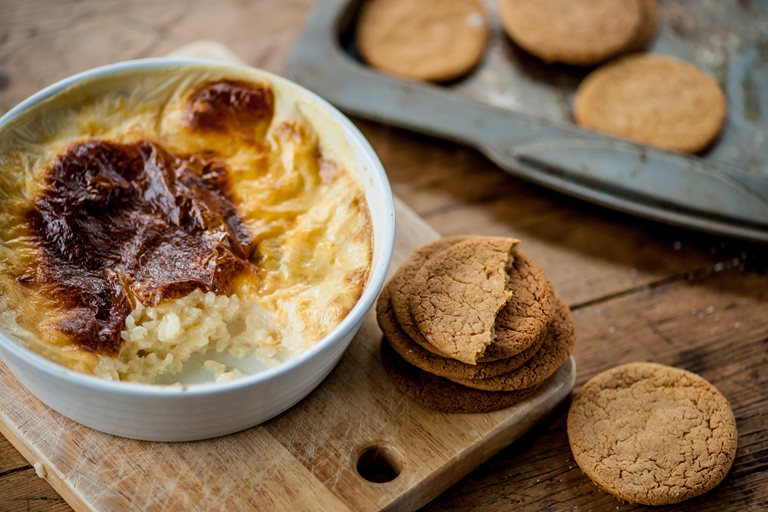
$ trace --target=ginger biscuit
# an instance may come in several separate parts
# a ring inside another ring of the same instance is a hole
[[[635,41],[643,26],[645,13],[640,0],[502,0],[500,10],[501,21],[507,34],[522,48],[545,61],[584,66],[594,65],[629,49]]]
[[[694,153],[705,148],[717,137],[726,119],[726,97],[715,79],[691,64],[668,56],[653,54],[638,54],[625,57],[599,68],[584,79],[577,90],[574,103],[574,118],[577,123],[586,128],[667,150]]]
[[[392,277],[388,285],[391,292],[391,300],[394,313],[400,326],[414,342],[431,353],[443,358],[450,357],[430,344],[417,328],[408,305],[408,297],[410,293],[410,288],[417,272],[430,257],[455,244],[475,237],[467,235],[459,235],[441,238],[414,251]],[[510,357],[503,350],[497,350],[492,343],[478,360],[478,362],[494,361]]]
[[[558,306],[558,299],[552,286],[542,270],[523,252],[518,249],[514,251],[514,260],[508,274],[507,288],[513,294],[496,317],[495,326],[495,337],[491,346],[486,350],[486,354],[492,350],[494,358],[511,357],[526,350],[541,338]]]
[[[410,293],[410,287],[418,271],[431,256],[457,243],[470,239],[472,237],[460,235],[442,238],[432,242],[414,251],[395,273],[387,286],[391,294],[392,308],[400,326],[410,338],[426,350],[438,356],[447,357],[429,343],[421,334],[416,326],[408,306],[408,297]]]
[[[409,338],[407,334],[398,325],[391,303],[389,290],[385,288],[377,304],[377,317],[380,326],[391,347],[408,363],[422,370],[437,376],[473,379],[483,379],[507,373],[519,367],[534,356],[543,341],[544,337],[526,349],[513,357],[492,362],[469,365],[453,359],[437,356],[426,350]]]
[[[508,271],[514,260],[513,251],[519,241],[501,237],[478,237],[455,244],[428,259],[416,274],[408,296],[408,306],[418,329],[427,341],[442,353],[468,364],[476,364],[478,358],[494,340],[496,316],[512,295],[507,288]]]
[[[535,392],[535,388],[506,392],[491,392],[467,388],[440,377],[425,372],[409,364],[399,356],[384,338],[381,344],[381,355],[384,368],[398,390],[409,398],[428,408],[447,413],[477,413],[490,412],[509,407],[529,397]]]
[[[452,381],[467,387],[489,391],[508,391],[539,386],[543,382],[553,375],[569,358],[575,343],[575,327],[572,315],[566,304],[561,304],[549,326],[549,335],[545,337],[544,341],[535,355],[518,368],[508,373],[484,379],[470,379],[447,377]]]
[[[457,78],[467,73],[482,59],[489,37],[489,26],[485,10],[480,0],[452,0],[448,2],[440,0],[370,0],[363,5],[357,26],[356,40],[358,49],[363,59],[375,68],[391,74],[418,80],[441,82]]]
[[[737,434],[734,416],[727,399],[711,384],[696,374],[680,369],[653,363],[637,362],[616,367],[591,378],[575,397],[571,405],[567,421],[568,437],[575,460],[587,476],[598,486],[622,500],[648,505],[662,505],[678,503],[709,491],[721,482],[731,467],[736,452]]]
[[[493,342],[478,359],[478,362],[491,362],[511,358],[528,349],[534,344],[540,344],[542,334],[557,305],[554,289],[542,270],[524,253],[519,249],[515,251],[515,259],[508,275],[507,288],[512,292],[512,296],[498,314],[495,323],[496,336]],[[417,328],[408,305],[408,297],[417,272],[429,258],[452,245],[474,238],[483,238],[461,235],[443,238],[426,245],[414,251],[390,280],[388,287],[391,291],[392,308],[400,326],[414,342],[424,349],[439,357],[449,357],[428,342]]]

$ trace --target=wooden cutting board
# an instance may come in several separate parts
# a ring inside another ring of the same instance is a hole
[[[356,511],[385,509],[412,510],[424,504],[525,432],[571,392],[576,369],[571,359],[552,380],[528,400],[512,408],[487,414],[444,414],[430,411],[400,395],[385,375],[378,356],[381,333],[371,312],[336,369],[308,398],[274,420],[240,433],[207,441],[171,444],[142,442],[114,437],[76,424],[46,407],[23,388],[1,362],[0,369],[0,431],[30,462],[43,465],[47,481],[77,511],[185,510],[311,510]],[[397,200],[397,236],[392,268],[396,268],[413,249],[437,238],[438,234],[410,209]],[[224,48],[212,43],[196,43],[177,53],[229,60],[238,59]]]

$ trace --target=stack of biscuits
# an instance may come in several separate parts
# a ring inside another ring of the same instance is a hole
[[[398,270],[382,292],[377,305],[377,318],[383,332],[382,359],[385,369],[399,390],[412,399],[427,407],[444,412],[487,412],[511,406],[531,395],[568,360],[575,341],[574,323],[568,307],[561,302],[541,269],[520,250],[518,241],[510,238],[477,236],[455,236],[438,240],[415,251]]]

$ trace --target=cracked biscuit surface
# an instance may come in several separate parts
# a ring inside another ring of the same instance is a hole
[[[651,505],[674,504],[707,492],[720,483],[730,469],[736,453],[737,435],[735,419],[727,399],[711,384],[696,374],[680,369],[658,364],[641,362],[627,364],[605,371],[588,381],[574,399],[568,415],[567,426],[570,445],[577,464],[595,484],[616,497],[630,502]]]
[[[495,323],[496,338],[477,359],[478,363],[493,362],[516,357],[523,351],[530,353],[533,345],[540,346],[545,329],[556,308],[557,302],[553,287],[542,270],[524,253],[517,248],[508,279],[506,287],[513,293],[497,316]],[[466,235],[459,235],[439,239],[414,251],[395,273],[388,285],[391,296],[391,306],[398,324],[411,340],[430,353],[443,358],[450,357],[431,344],[421,333],[417,327],[408,304],[408,300],[416,274],[429,259],[455,244],[469,240],[483,238]]]
[[[408,299],[408,305],[418,329],[429,343],[448,356],[468,364],[476,364],[479,358],[494,339],[494,326],[497,314],[510,298],[511,292],[507,289],[508,271],[514,259],[513,250],[519,242],[513,239],[501,237],[479,237],[455,244],[428,259],[415,275]]]
[[[385,288],[377,304],[377,316],[380,326],[391,346],[400,356],[413,366],[435,375],[450,378],[483,379],[507,373],[519,367],[535,355],[544,339],[543,337],[525,350],[510,358],[474,365],[466,364],[456,360],[435,355],[414,342],[403,330],[398,323],[392,307],[389,288]]]
[[[482,379],[468,379],[448,377],[453,381],[464,386],[481,390],[494,391],[523,389],[538,386],[556,372],[565,362],[569,358],[575,343],[575,325],[569,309],[565,304],[560,304],[556,314],[552,319],[542,345],[533,357],[511,372],[493,377]]]
[[[433,354],[443,357],[448,357],[428,342],[418,330],[408,305],[408,299],[413,281],[419,270],[431,256],[460,242],[470,239],[472,237],[459,235],[442,238],[434,241],[414,251],[395,273],[387,286],[391,296],[392,309],[401,328],[407,333],[409,337],[423,348]]]
[[[524,253],[518,249],[514,251],[514,260],[508,274],[507,288],[513,294],[496,317],[495,328],[495,338],[492,346],[494,358],[515,356],[540,341],[558,307],[558,299],[552,286],[542,270]]]

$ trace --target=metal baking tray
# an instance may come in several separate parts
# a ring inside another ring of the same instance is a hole
[[[440,85],[409,81],[378,72],[359,60],[355,46],[355,23],[361,2],[352,0],[318,0],[287,63],[288,75],[351,114],[474,146],[509,173],[588,201],[655,220],[713,233],[768,243],[768,87],[768,3],[744,0],[739,2],[659,0],[659,29],[649,51],[671,54],[692,62],[716,76],[725,89],[729,105],[727,123],[719,140],[701,156],[689,156],[662,151],[579,128],[573,124],[570,113],[573,94],[588,70],[544,63],[518,49],[504,34],[494,14],[495,2],[487,1],[492,27],[491,41],[483,62],[464,79]]]

